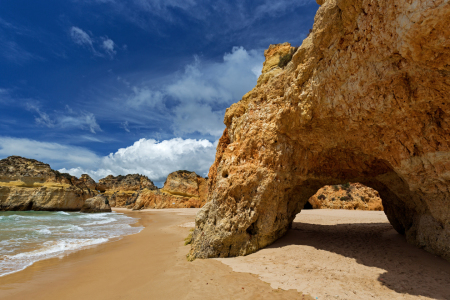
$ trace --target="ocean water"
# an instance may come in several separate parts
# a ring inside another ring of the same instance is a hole
[[[40,260],[55,257],[62,257],[68,253],[124,236],[140,232],[144,228],[130,226],[138,220],[119,213],[106,213],[84,214],[76,212],[43,212],[27,211],[25,212],[0,212],[0,277],[9,274],[22,270]]]

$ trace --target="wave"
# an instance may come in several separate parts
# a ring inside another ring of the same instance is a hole
[[[71,215],[68,213],[63,211],[59,211],[55,214],[66,215]]]
[[[104,238],[97,238],[95,239],[64,239],[56,241],[49,241],[44,243],[42,248],[33,251],[21,253],[13,255],[3,255],[3,257],[0,261],[0,277],[20,271],[40,260],[58,256],[67,252],[81,249],[90,246],[106,242],[110,239]]]
[[[116,221],[116,219],[112,218],[104,218],[104,219],[97,221],[86,223],[82,225],[84,226],[97,225],[101,225],[110,223]]]
[[[42,234],[51,234],[52,232],[48,229],[45,228],[45,229],[38,230],[37,233]]]

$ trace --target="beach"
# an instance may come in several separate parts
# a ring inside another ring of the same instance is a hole
[[[233,272],[231,268],[215,260],[197,260],[189,263],[185,256],[189,249],[184,243],[184,239],[189,233],[189,228],[180,225],[192,222],[198,209],[187,209],[147,210],[134,212],[124,209],[113,209],[139,219],[135,226],[145,226],[140,233],[124,237],[117,241],[113,241],[73,253],[63,257],[40,261],[22,271],[0,278],[0,299],[137,299],[296,299],[312,299],[293,290],[287,291],[270,288],[269,284],[262,281],[255,275]]]
[[[40,261],[25,270],[0,278],[0,299],[7,299],[450,299],[450,263],[442,259],[406,243],[405,239],[394,231],[382,212],[335,210],[304,210],[296,217],[292,229],[283,237],[270,246],[255,253],[244,257],[187,261],[186,255],[190,248],[184,245],[184,238],[188,235],[198,209],[176,209],[132,211],[124,209],[113,209],[139,220],[134,226],[145,226],[143,230],[139,233],[73,253],[63,257]]]

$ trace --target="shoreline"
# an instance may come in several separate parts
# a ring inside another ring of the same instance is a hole
[[[251,274],[233,272],[230,267],[211,259],[188,262],[185,256],[190,246],[184,246],[184,238],[189,234],[189,228],[178,225],[192,222],[198,209],[177,209],[132,211],[125,209],[115,209],[113,210],[138,219],[134,226],[145,226],[141,232],[71,253],[59,258],[54,258],[38,261],[26,269],[0,278],[0,299],[7,299],[167,299],[214,299],[221,298],[252,299],[256,297],[272,299],[313,299],[294,290],[273,289],[266,283]]]

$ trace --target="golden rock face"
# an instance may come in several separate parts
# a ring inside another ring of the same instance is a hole
[[[341,185],[325,186],[318,190],[308,201],[312,209],[336,209],[359,210],[366,210],[381,211],[383,210],[382,201],[377,191],[359,183],[348,183]]]
[[[321,1],[312,32],[295,53],[291,61],[282,69],[274,65],[280,54],[275,49],[291,49],[289,44],[272,46],[267,50],[265,67],[256,87],[227,110],[224,120],[227,127],[218,145],[215,163],[210,169],[209,200],[197,216],[190,258],[220,257],[246,255],[268,245],[284,234],[307,200],[323,186],[348,182],[359,182],[378,191],[387,217],[398,232],[406,235],[407,241],[450,260],[450,201],[449,197],[450,175],[450,25],[450,2],[443,0],[433,1],[343,0]]]
[[[90,190],[84,182],[68,174],[62,174],[51,169],[49,165],[35,160],[12,156],[0,161],[0,210],[45,210],[49,211],[58,210],[76,211],[80,210],[83,205],[85,200],[97,194]]]
[[[208,180],[199,176],[195,172],[183,171],[177,171],[168,175],[163,188],[155,190],[144,190],[140,192],[133,207],[130,207],[136,210],[144,208],[200,208],[206,203],[207,197],[207,184]]]

